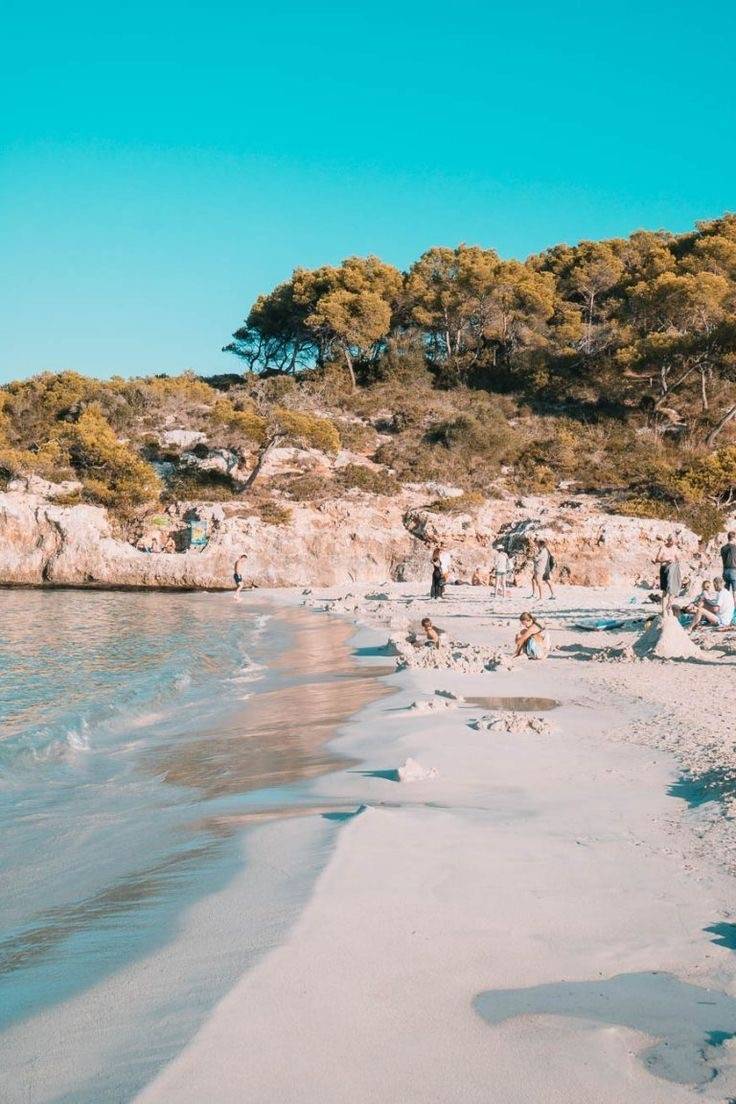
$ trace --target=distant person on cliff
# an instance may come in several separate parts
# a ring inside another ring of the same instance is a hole
[[[720,551],[723,567],[723,577],[726,587],[736,596],[736,531],[729,531],[727,535],[727,543],[723,545]]]
[[[521,627],[515,638],[516,649],[514,657],[519,657],[524,654],[531,659],[542,659],[547,658],[550,648],[550,642],[546,631],[530,612],[523,612],[520,617],[520,623]]]
[[[674,538],[671,534],[660,548],[653,562],[655,565],[659,565],[659,575],[660,589],[662,593],[662,613],[670,612],[673,598],[678,596],[682,588],[682,577],[678,549]]]
[[[245,585],[245,577],[244,573],[247,560],[246,554],[241,554],[235,561],[233,572],[233,577],[236,588],[234,597],[236,601],[240,601],[240,595]]]
[[[507,578],[509,571],[509,557],[506,551],[501,547],[496,550],[494,565],[495,580],[494,591],[494,597],[506,597],[507,593],[506,588]]]
[[[533,558],[532,589],[531,598],[543,599],[542,584],[546,584],[551,599],[556,599],[551,580],[552,572],[555,566],[554,558],[545,540],[540,538],[536,543],[536,550]]]

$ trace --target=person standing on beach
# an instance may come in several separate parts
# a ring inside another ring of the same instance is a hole
[[[444,590],[447,580],[451,559],[450,554],[443,545],[438,545],[434,550],[432,557],[432,581],[430,593],[430,597],[440,599],[444,597]]]
[[[440,558],[440,548],[436,547],[433,552],[432,557],[432,575],[430,593],[431,599],[437,599],[442,597],[444,589],[444,582]]]
[[[673,598],[679,596],[682,586],[682,579],[678,549],[673,536],[671,534],[660,548],[653,563],[659,565],[660,587],[662,594],[662,614],[670,612]]]
[[[497,549],[494,564],[495,580],[494,593],[494,597],[502,597],[507,597],[506,582],[509,569],[509,557],[506,551],[501,547]]]
[[[531,583],[532,589],[531,598],[543,599],[542,584],[545,583],[549,590],[550,599],[556,599],[551,580],[551,574],[554,567],[554,560],[545,540],[540,538],[536,543],[536,551],[533,558],[533,571]]]
[[[241,554],[235,561],[233,572],[233,577],[236,588],[234,597],[236,601],[240,601],[240,595],[245,585],[245,579],[244,572],[247,559],[246,554]]]
[[[727,543],[723,545],[720,551],[723,567],[723,577],[726,587],[736,596],[736,531],[729,531],[727,535]]]

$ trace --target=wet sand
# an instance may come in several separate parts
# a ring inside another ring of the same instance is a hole
[[[48,968],[75,973],[66,948],[104,942],[104,931],[120,931],[117,959],[64,991],[63,1000],[36,1001],[24,1021],[11,1022],[0,1036],[0,1059],[3,1065],[2,1104],[38,1104],[60,1100],[91,1102],[131,1100],[140,1084],[182,1047],[209,1006],[293,919],[338,830],[334,803],[309,798],[308,807],[290,805],[290,787],[350,766],[355,760],[326,746],[350,718],[389,692],[379,676],[352,654],[354,627],[338,619],[265,603],[276,639],[289,644],[268,662],[276,685],[261,692],[256,670],[246,668],[248,697],[231,708],[218,708],[199,731],[183,728],[179,741],[171,730],[161,748],[147,751],[140,770],[170,785],[175,802],[183,802],[176,790],[191,790],[191,801],[182,800],[192,817],[181,828],[176,851],[161,861],[141,852],[139,866],[103,889],[61,907],[40,911],[22,931],[0,942],[0,976],[12,984],[20,971]],[[124,932],[154,923],[153,942],[139,946],[125,961]],[[292,817],[309,817],[310,823],[296,834]],[[262,810],[256,793],[266,787],[272,795]],[[190,997],[176,995],[183,983],[189,987]],[[162,1013],[170,1005],[175,1011],[169,1020]]]
[[[581,606],[597,612],[620,606],[629,597],[562,587],[559,602],[548,607],[557,647],[550,660],[492,672],[405,670],[391,677],[398,696],[370,706],[337,745],[343,753],[361,760],[363,770],[337,771],[319,781],[319,797],[361,812],[345,819],[337,847],[289,937],[240,981],[183,1053],[137,1099],[139,1104],[239,1104],[245,1098],[268,1104],[340,1104],[347,1099],[425,1104],[429,1101],[493,1104],[676,1104],[699,1100],[730,1101],[736,1093],[736,1062],[733,1042],[736,965],[725,931],[734,901],[733,884],[716,854],[706,855],[703,840],[719,815],[712,809],[691,822],[685,803],[670,796],[680,770],[673,756],[650,747],[672,720],[653,713],[642,693],[648,682],[678,684],[683,667],[639,665],[616,685],[617,667],[580,662],[567,621],[578,618]],[[409,608],[414,623],[429,610],[454,638],[509,648],[518,614],[516,598],[490,617],[479,594],[462,595],[434,609],[422,595],[406,600],[410,587],[394,587],[386,603],[364,599],[357,616],[388,633]],[[544,731],[473,728],[473,712],[487,707],[490,697],[560,703],[545,713]],[[409,756],[439,772],[432,780],[399,785],[395,769]],[[418,714],[411,705],[451,691],[464,699],[460,707]],[[701,706],[731,672],[709,669]]]
[[[172,785],[191,787],[209,798],[248,793],[254,790],[285,786],[302,779],[315,777],[350,765],[350,760],[326,747],[341,725],[349,717],[388,692],[376,674],[353,657],[350,641],[356,629],[341,619],[325,617],[307,610],[285,609],[275,614],[289,630],[292,645],[271,664],[290,680],[272,691],[258,692],[258,686],[228,727],[203,732],[199,738],[186,741],[151,759],[148,766]]]

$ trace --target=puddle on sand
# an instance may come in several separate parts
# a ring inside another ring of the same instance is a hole
[[[559,706],[560,702],[555,699],[540,697],[511,696],[507,697],[493,697],[480,696],[466,698],[464,702],[468,705],[492,711],[533,712],[541,712],[550,710]]]
[[[732,770],[720,769],[714,769],[698,776],[683,774],[668,788],[668,795],[686,800],[690,809],[696,809],[709,802],[719,801],[736,796],[736,780]]]
[[[667,973],[648,972],[619,975],[606,980],[571,983],[561,982],[514,990],[489,990],[476,997],[473,1003],[477,1012],[490,1024],[498,1024],[518,1016],[535,1015],[554,1015],[627,1027],[654,1037],[657,1041],[640,1054],[640,1060],[652,1074],[676,1083],[701,1087],[715,1078],[727,1059],[721,1045],[736,1035],[736,998],[719,991],[688,984]]]

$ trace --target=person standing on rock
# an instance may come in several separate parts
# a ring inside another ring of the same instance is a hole
[[[545,540],[540,538],[536,543],[536,550],[533,560],[533,571],[531,583],[532,593],[530,597],[542,600],[542,583],[546,584],[551,599],[556,599],[551,580],[551,575],[555,565],[554,559]]]
[[[727,543],[723,545],[720,551],[723,567],[723,578],[726,586],[736,598],[736,531],[729,531],[727,535]]]
[[[678,596],[682,588],[682,579],[678,548],[671,534],[660,548],[653,563],[659,565],[660,587],[662,594],[662,614],[670,612],[673,598]]]

